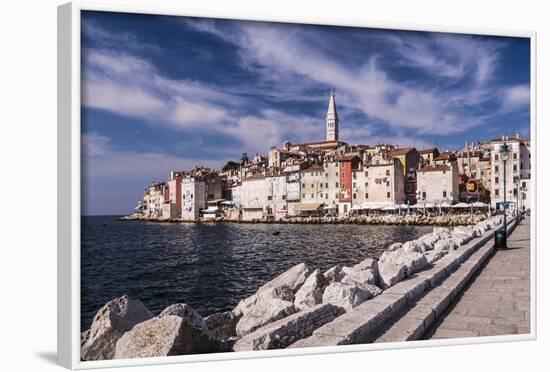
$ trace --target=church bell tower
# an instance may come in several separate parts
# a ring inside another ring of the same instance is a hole
[[[338,141],[338,130],[339,120],[336,108],[335,99],[335,95],[333,91],[331,91],[326,119],[326,141]]]

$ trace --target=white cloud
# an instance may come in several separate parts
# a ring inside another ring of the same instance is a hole
[[[507,112],[513,111],[519,108],[524,107],[530,103],[530,89],[529,85],[515,85],[517,86],[510,87],[503,90],[502,99],[502,111]]]

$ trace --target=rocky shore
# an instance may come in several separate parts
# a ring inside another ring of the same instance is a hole
[[[417,214],[393,215],[395,214],[363,216],[339,217],[290,217],[278,220],[261,220],[243,221],[219,217],[215,220],[208,220],[188,221],[177,219],[150,217],[138,213],[118,218],[119,221],[137,221],[160,222],[170,223],[193,222],[221,222],[244,223],[266,223],[289,224],[353,224],[386,225],[424,226],[428,225],[453,227],[451,226],[464,226],[469,225],[473,222],[475,224],[482,221],[487,217],[486,213],[477,213],[472,217],[468,214],[427,215]]]
[[[252,295],[240,301],[234,309],[210,315],[204,318],[185,303],[170,305],[157,315],[148,310],[142,302],[124,295],[108,302],[95,315],[90,329],[81,334],[81,360],[92,360],[167,356],[171,355],[276,349],[301,346],[300,342],[311,336],[318,329],[331,323],[360,305],[394,288],[396,284],[420,272],[428,272],[434,263],[449,253],[490,230],[500,227],[502,218],[496,216],[477,222],[474,226],[434,227],[433,232],[411,241],[393,244],[377,259],[369,258],[348,266],[335,266],[323,272],[304,263],[297,264],[261,287]]]

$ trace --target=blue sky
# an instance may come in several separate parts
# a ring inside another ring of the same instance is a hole
[[[340,120],[340,138],[349,143],[389,143],[420,148],[436,145],[442,150],[461,148],[464,143],[519,131],[523,137],[529,137],[530,48],[528,39],[319,26],[96,12],[84,12],[82,20],[82,74],[83,214],[123,214],[131,211],[150,181],[167,179],[169,169],[189,169],[198,164],[219,168],[228,160],[238,160],[242,153],[266,153],[272,145],[280,146],[285,139],[294,142],[324,140],[326,112],[330,90],[334,88]]]

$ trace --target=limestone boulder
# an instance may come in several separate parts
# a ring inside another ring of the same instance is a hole
[[[211,338],[201,330],[192,326],[186,319],[175,315],[165,315],[150,319],[138,324],[120,338],[116,344],[115,359],[141,358],[202,353],[208,353],[226,351],[221,343]]]
[[[357,285],[359,286],[368,284],[375,285],[378,281],[378,272],[375,272],[371,269],[363,269],[361,270],[354,270],[347,274],[345,276],[341,281],[341,283],[346,284]]]
[[[285,285],[281,286],[275,287],[259,290],[254,294],[240,301],[233,311],[236,317],[240,317],[247,313],[249,309],[256,305],[259,302],[263,301],[267,301],[270,299],[279,299],[284,301],[293,302],[295,297],[293,290],[288,286]]]
[[[90,334],[90,330],[89,329],[81,333],[80,342],[81,348],[84,344],[88,339]]]
[[[377,271],[377,259],[372,258],[368,258],[355,265],[351,268],[353,272],[354,271],[358,271],[362,270],[369,269],[376,273]]]
[[[324,274],[325,278],[330,282],[328,283],[334,282],[338,282],[342,280],[345,275],[345,274],[342,270],[342,266],[340,265],[336,265],[324,272]]]
[[[88,338],[83,344],[81,348],[81,359],[87,361],[113,359],[117,341],[121,338],[124,333],[130,330],[137,324],[147,320],[153,317],[153,313],[147,309],[141,301],[123,295],[123,296],[112,300],[105,304],[95,315],[90,329]]]
[[[360,286],[335,282],[328,285],[323,294],[323,304],[331,304],[343,308],[348,311],[380,293],[382,291],[377,286],[368,284]]]
[[[442,250],[433,250],[428,252],[427,252],[424,254],[427,260],[428,264],[432,264],[447,254],[449,252]]]
[[[206,323],[202,316],[193,309],[188,305],[184,303],[177,303],[169,306],[162,311],[159,315],[160,317],[168,315],[175,315],[186,319],[190,326],[198,329],[204,333],[206,333],[208,330]]]
[[[301,263],[294,266],[288,270],[278,276],[274,279],[260,287],[259,292],[267,290],[276,289],[282,287],[289,287],[294,294],[300,288],[312,271],[313,270],[304,263]]]
[[[385,289],[395,284],[414,273],[424,269],[428,266],[428,262],[423,253],[398,251],[390,252],[386,251],[381,256],[378,262],[379,272],[379,282],[381,287]]]
[[[391,244],[386,250],[390,252],[395,251],[396,251],[401,248],[403,244],[398,242]]]
[[[321,270],[317,269],[311,273],[304,283],[296,293],[295,296],[294,304],[298,310],[303,310],[314,306],[318,304],[322,303],[322,299],[323,293],[325,289],[329,282],[325,277],[320,271]]]
[[[401,251],[408,253],[423,253],[431,248],[432,247],[428,245],[421,240],[414,240],[412,241],[408,241],[404,243],[401,249]]]
[[[252,332],[258,328],[297,312],[297,310],[293,302],[282,300],[277,298],[263,297],[259,297],[255,303],[247,309],[236,325],[236,333],[238,337],[242,337],[247,334]]]
[[[205,322],[207,327],[208,333],[212,337],[221,340],[226,340],[229,338],[237,336],[236,331],[236,325],[239,319],[232,311],[228,311],[224,312],[220,312],[212,314],[205,318]]]
[[[439,250],[448,251],[446,252],[451,251],[458,247],[457,243],[455,240],[451,239],[443,239],[438,241],[437,241],[434,246],[434,250],[436,250],[441,251]]]
[[[278,349],[285,348],[296,341],[310,336],[314,330],[331,321],[346,311],[342,308],[331,304],[318,304],[308,309],[299,312],[260,328],[238,340],[234,346],[234,351],[246,351],[257,350]]]

